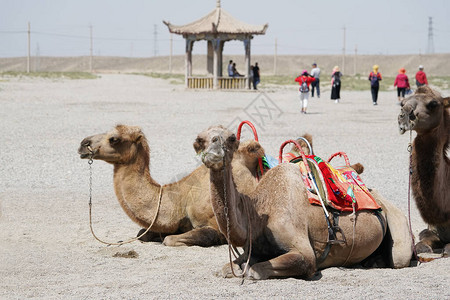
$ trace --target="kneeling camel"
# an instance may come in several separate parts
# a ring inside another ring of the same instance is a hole
[[[322,261],[317,261],[325,250],[328,239],[327,227],[321,207],[310,205],[299,169],[296,165],[287,163],[279,165],[266,173],[254,191],[245,196],[236,189],[231,168],[231,162],[239,144],[234,134],[223,127],[217,125],[199,134],[194,144],[195,151],[202,153],[202,161],[210,170],[211,203],[220,229],[227,238],[229,243],[235,247],[243,247],[244,253],[231,263],[224,266],[221,273],[227,278],[233,273],[245,272],[244,277],[262,279],[277,277],[295,277],[310,278],[319,269],[334,266],[349,266],[360,262],[371,255],[381,244],[385,236],[386,216],[383,211],[383,225],[372,211],[360,211],[356,213],[356,220],[354,224],[349,213],[342,213],[338,223],[346,237],[346,243],[333,245],[327,257]],[[397,241],[403,245],[403,256],[395,258],[394,267],[408,267],[411,256],[410,242],[401,239]]]

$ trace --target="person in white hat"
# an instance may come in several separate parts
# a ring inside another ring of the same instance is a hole
[[[419,67],[419,71],[417,72],[415,77],[416,79],[416,83],[417,87],[423,86],[428,84],[427,78],[425,72],[422,70],[424,69],[423,65],[420,65]]]

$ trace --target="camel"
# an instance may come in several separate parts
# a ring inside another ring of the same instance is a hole
[[[418,88],[415,94],[403,100],[401,104],[401,111],[398,117],[399,128],[401,135],[408,130],[414,130],[417,134],[412,144],[411,165],[412,169],[411,180],[411,186],[416,205],[423,219],[428,225],[428,229],[423,230],[419,235],[420,240],[416,245],[416,253],[431,253],[436,249],[443,249],[442,256],[448,256],[450,252],[450,161],[449,157],[450,137],[450,97],[445,98],[427,86]]]
[[[214,126],[200,133],[194,143],[194,149],[201,154],[203,163],[210,171],[211,202],[221,232],[227,237],[228,243],[235,247],[243,247],[244,253],[222,268],[221,273],[224,277],[230,277],[234,274],[243,272],[243,276],[253,279],[262,279],[282,277],[292,277],[311,278],[317,270],[333,266],[351,266],[369,257],[382,243],[385,236],[386,225],[386,212],[390,204],[383,206],[383,211],[379,213],[371,211],[358,211],[354,217],[349,213],[340,213],[339,225],[346,238],[346,242],[332,245],[327,256],[323,259],[322,254],[327,251],[328,231],[321,206],[310,205],[298,166],[288,163],[281,164],[267,172],[262,178],[254,191],[247,195],[239,193],[234,182],[231,161],[240,143],[234,134],[222,126]],[[392,249],[391,255],[394,261],[392,266],[397,268],[409,266],[412,252],[407,227],[402,233],[391,235],[392,242],[403,249]]]
[[[81,158],[86,159],[90,158],[92,153],[92,159],[105,161],[114,165],[114,187],[117,198],[125,213],[136,223],[144,228],[148,228],[157,212],[158,201],[161,205],[154,224],[149,232],[140,239],[144,241],[160,241],[164,237],[163,244],[169,246],[190,246],[194,245],[206,247],[214,245],[222,244],[226,241],[224,237],[219,231],[209,200],[209,171],[202,165],[180,181],[161,186],[151,177],[149,168],[150,158],[149,146],[146,138],[139,127],[135,126],[119,125],[109,132],[88,137],[82,141],[78,151]],[[264,154],[264,149],[255,141],[250,140],[243,144],[236,156],[236,170],[249,167],[256,171],[256,163],[253,165],[247,161],[257,161],[256,155]],[[256,178],[251,175],[243,178],[239,181],[244,189],[247,185],[256,186]],[[138,236],[146,230],[142,229],[138,234]]]

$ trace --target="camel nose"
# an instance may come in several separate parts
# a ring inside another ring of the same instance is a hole
[[[81,143],[79,144],[82,146],[87,148],[88,147],[91,145],[91,141],[90,137],[83,139]]]

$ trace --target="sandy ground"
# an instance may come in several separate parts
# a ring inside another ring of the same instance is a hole
[[[97,242],[90,234],[88,219],[89,171],[88,162],[78,157],[77,148],[83,137],[109,130],[117,123],[141,126],[148,138],[152,150],[151,173],[159,183],[167,183],[193,170],[198,163],[192,147],[196,135],[208,126],[220,123],[232,127],[238,120],[249,119],[256,123],[261,142],[268,153],[275,154],[283,141],[307,132],[314,135],[315,153],[326,158],[335,151],[346,151],[351,161],[363,163],[366,167],[363,178],[368,186],[377,188],[407,214],[408,158],[407,147],[410,135],[399,136],[396,121],[399,109],[393,92],[380,93],[379,106],[372,106],[369,92],[342,92],[342,103],[336,104],[329,100],[329,92],[311,100],[307,115],[301,115],[295,87],[268,90],[263,93],[245,92],[186,91],[180,86],[171,86],[165,81],[130,75],[103,75],[98,80],[84,80],[3,79],[0,83],[1,154],[0,159],[0,299],[42,298],[47,299],[64,298],[85,299],[147,298],[219,299],[223,298],[288,299],[358,298],[450,299],[450,259],[442,259],[400,270],[385,269],[335,268],[324,269],[316,280],[280,279],[256,282],[247,280],[241,285],[241,279],[224,279],[214,275],[227,261],[227,247],[223,246],[207,248],[193,247],[170,248],[157,243],[142,244],[138,242],[119,247],[108,247]],[[112,166],[96,160],[93,167],[94,226],[98,235],[107,240],[116,241],[135,235],[139,229],[122,211],[113,193]],[[412,203],[412,225],[416,236],[425,226]],[[139,258],[113,257],[115,253],[135,250]]]

